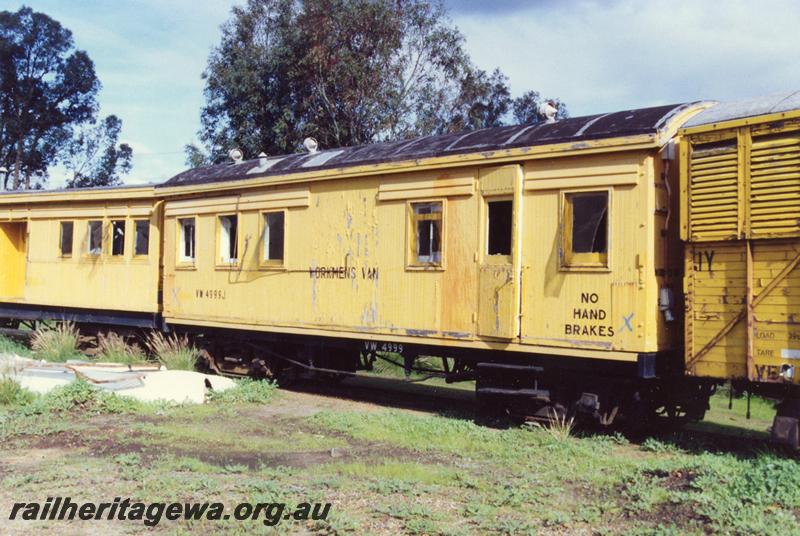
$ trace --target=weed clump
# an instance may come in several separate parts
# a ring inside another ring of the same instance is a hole
[[[44,325],[35,330],[31,342],[35,357],[48,361],[55,362],[65,362],[69,360],[82,357],[78,349],[79,337],[79,331],[72,322],[63,322],[56,325],[55,327]]]
[[[130,365],[140,364],[146,361],[147,357],[143,349],[137,343],[130,343],[122,336],[114,332],[110,332],[106,334],[102,333],[98,334],[98,350],[97,357],[100,361]]]
[[[250,403],[261,404],[266,403],[273,399],[277,391],[277,386],[275,382],[266,380],[255,380],[247,378],[247,379],[238,380],[235,387],[222,391],[211,391],[209,395],[209,400],[215,402],[227,404],[243,404]]]
[[[31,354],[31,350],[25,346],[5,336],[0,336],[0,355],[5,354],[11,354],[26,357]]]
[[[193,346],[186,335],[181,336],[174,334],[168,336],[158,331],[154,331],[148,336],[147,345],[151,352],[156,356],[157,360],[169,370],[184,370],[191,371],[195,370],[199,357],[199,350]]]
[[[18,406],[30,403],[35,397],[34,393],[22,387],[18,381],[14,378],[9,376],[0,376],[0,406]]]
[[[562,443],[570,439],[572,436],[574,425],[574,417],[568,417],[566,412],[559,412],[551,408],[548,422],[544,424],[537,422],[530,423],[531,427],[545,430],[549,435],[553,439],[558,443]]]
[[[107,414],[135,413],[146,409],[147,404],[131,398],[118,396],[114,393],[97,388],[85,381],[80,379],[65,385],[54,389],[45,395],[36,398],[30,403],[21,408],[21,413],[29,415],[78,411],[82,413]]]

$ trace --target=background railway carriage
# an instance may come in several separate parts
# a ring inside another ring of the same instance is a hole
[[[45,319],[71,320],[86,325],[93,324],[143,328],[159,328],[160,242],[160,213],[151,187],[122,188],[5,193],[0,196],[0,323],[14,327],[21,321],[35,321]]]
[[[185,172],[155,189],[164,202],[164,321],[171,326],[203,333],[212,362],[227,373],[263,373],[287,363],[351,372],[378,350],[400,352],[409,365],[418,354],[454,357],[451,379],[477,378],[481,398],[520,396],[529,412],[578,407],[609,420],[641,393],[641,380],[682,373],[682,364],[673,360],[682,332],[674,301],[680,292],[680,252],[676,229],[678,172],[672,141],[680,124],[709,104],[690,104],[650,108],[562,120],[551,124],[504,127],[406,141],[238,161]],[[682,404],[701,416],[708,394],[703,383]]]
[[[800,416],[800,314],[800,252],[800,91],[741,102],[720,104],[690,119],[683,130],[683,155],[681,228],[682,238],[687,241],[685,254],[686,328],[686,373],[698,377],[729,379],[748,391],[757,391],[785,399],[779,410],[772,431],[775,439],[799,447],[798,420]]]

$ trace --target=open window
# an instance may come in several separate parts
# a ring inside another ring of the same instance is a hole
[[[91,256],[100,256],[102,252],[102,241],[103,236],[102,221],[96,220],[88,221],[87,253]]]
[[[149,242],[150,224],[149,220],[136,220],[134,223],[134,256],[147,256],[149,253]]]
[[[608,267],[608,242],[609,230],[608,226],[609,198],[609,191],[585,192],[568,193],[564,195],[563,238],[564,265],[568,267]]]
[[[67,258],[72,256],[73,246],[74,226],[74,222],[70,221],[66,221],[64,222],[60,222],[60,228],[59,251],[61,257]]]
[[[218,217],[218,260],[219,264],[226,265],[236,264],[238,261],[238,217],[235,215],[227,215]]]
[[[263,250],[262,259],[262,264],[266,266],[283,266],[284,262],[285,226],[285,213],[282,211],[263,213],[263,239],[262,246]]]
[[[179,262],[186,264],[193,264],[195,261],[195,219],[193,218],[178,219],[179,243]]]
[[[410,208],[411,223],[410,228],[410,260],[409,265],[419,267],[442,267],[443,233],[443,201],[438,201],[421,203],[411,203]]]
[[[111,256],[123,256],[125,247],[125,220],[113,220],[111,223]]]
[[[509,199],[507,200],[487,200],[487,239],[486,243],[487,249],[486,253],[490,256],[510,256],[512,252],[512,227],[513,201]]]

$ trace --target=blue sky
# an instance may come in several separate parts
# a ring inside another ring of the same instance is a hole
[[[729,100],[800,88],[800,70],[796,61],[800,46],[800,2],[789,0],[691,0],[653,1],[615,0],[602,1],[580,0],[503,1],[447,0],[450,16],[465,36],[467,49],[476,65],[487,70],[499,67],[508,77],[515,96],[531,88],[566,101],[572,116],[701,99]],[[100,94],[101,114],[116,114],[123,119],[122,140],[134,147],[134,167],[126,183],[161,182],[184,169],[183,146],[195,140],[203,99],[201,74],[210,50],[220,39],[219,27],[228,17],[230,7],[245,0],[30,0],[24,4],[53,17],[73,32],[76,45],[90,53],[103,86]],[[50,188],[63,185],[63,170],[51,170]],[[4,9],[15,10],[22,6],[5,3]]]

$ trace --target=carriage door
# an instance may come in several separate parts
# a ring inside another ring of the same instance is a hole
[[[520,294],[520,282],[522,187],[522,168],[518,164],[480,170],[481,203],[479,220],[481,224],[480,237],[481,250],[479,256],[479,290],[478,335],[502,339],[511,339],[519,336]]]
[[[0,271],[0,299],[18,299],[24,296],[27,248],[26,249],[27,227],[26,222],[1,222],[0,227],[0,266],[4,267]]]

